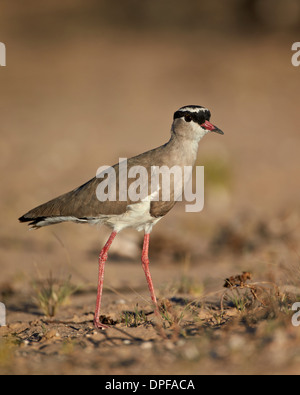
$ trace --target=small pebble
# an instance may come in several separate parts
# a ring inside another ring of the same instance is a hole
[[[151,349],[152,347],[152,343],[148,341],[149,342],[144,342],[141,344],[141,348],[146,350],[147,349]]]

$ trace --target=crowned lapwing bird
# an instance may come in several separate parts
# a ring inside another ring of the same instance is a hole
[[[111,228],[112,232],[108,240],[100,252],[99,259],[98,285],[94,325],[100,329],[105,329],[107,326],[100,322],[100,311],[103,286],[105,264],[110,246],[118,233],[125,228],[133,228],[144,232],[144,239],[141,258],[152,301],[157,314],[158,305],[149,268],[149,259],[148,255],[150,234],[154,225],[170,211],[178,200],[178,189],[180,194],[184,185],[179,178],[173,177],[173,182],[168,183],[169,189],[168,199],[162,196],[163,182],[162,177],[155,178],[157,182],[152,184],[154,169],[171,168],[183,169],[193,167],[196,160],[199,142],[209,132],[224,133],[210,122],[211,114],[207,108],[201,106],[191,105],[182,107],[174,113],[173,121],[171,129],[171,137],[167,143],[159,147],[119,163],[98,173],[94,178],[77,188],[35,208],[19,218],[19,222],[29,222],[29,226],[34,229],[69,221],[78,223],[102,224]],[[141,182],[141,174],[145,176]]]

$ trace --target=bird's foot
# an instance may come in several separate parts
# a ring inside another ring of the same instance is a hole
[[[94,321],[94,325],[96,329],[103,330],[107,329],[110,327],[107,325],[103,324],[98,320],[95,319]]]

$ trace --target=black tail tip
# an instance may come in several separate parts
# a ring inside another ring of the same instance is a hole
[[[37,229],[41,227],[36,225],[38,224],[38,223],[45,220],[46,217],[36,217],[38,218],[27,217],[26,214],[17,219],[20,221],[18,222],[24,223],[28,222],[28,226],[32,229]],[[42,226],[44,226],[43,224]]]
[[[18,217],[19,222],[23,223],[24,222],[29,222],[31,219],[25,217],[25,215],[21,216],[19,219]]]

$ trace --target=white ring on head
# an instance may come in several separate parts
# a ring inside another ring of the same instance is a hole
[[[205,112],[210,111],[206,108],[202,107],[195,107],[197,108],[186,106],[188,107],[182,107],[177,111],[181,111],[196,112]]]

